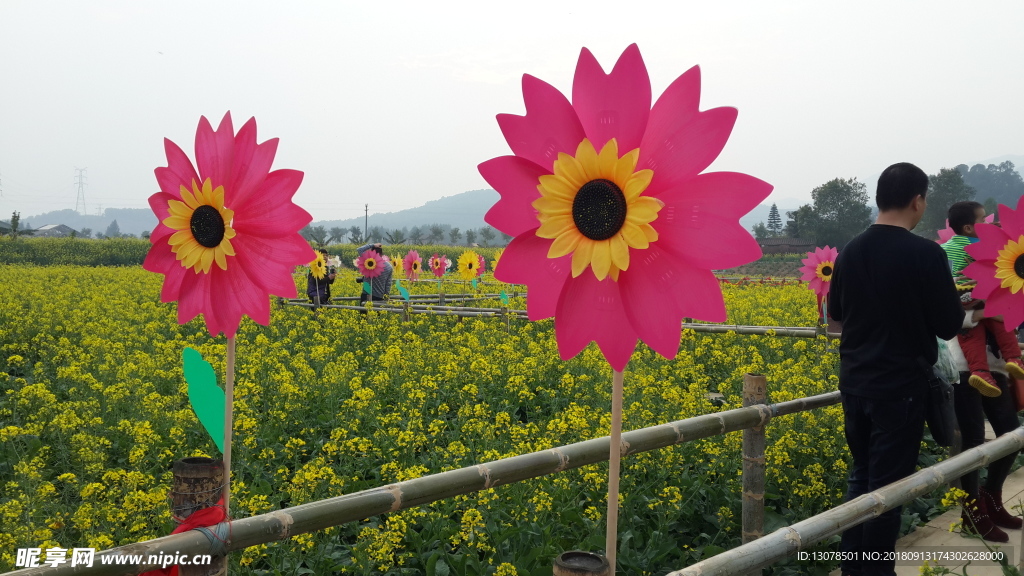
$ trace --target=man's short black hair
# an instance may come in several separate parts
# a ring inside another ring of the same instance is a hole
[[[929,182],[928,177],[923,170],[912,164],[903,162],[892,165],[885,169],[879,178],[876,193],[876,203],[880,211],[886,211],[907,208],[916,196],[926,197]]]
[[[961,201],[953,204],[949,209],[947,215],[949,225],[956,234],[963,235],[963,226],[976,224],[976,213],[977,209],[984,208],[982,204],[974,201]]]
[[[383,247],[381,246],[379,247],[375,245],[371,245],[368,250],[374,251],[379,255],[383,256],[384,252],[383,251]]]

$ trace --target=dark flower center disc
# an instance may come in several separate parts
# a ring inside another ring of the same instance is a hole
[[[1019,277],[1024,278],[1024,253],[1016,258],[1013,266],[1015,274]]]
[[[364,267],[367,269],[371,269],[375,268],[375,262],[373,259],[369,259],[365,261],[364,262]]]
[[[821,271],[823,276],[829,276],[833,273],[833,268],[830,266],[827,266],[827,265],[823,267]]]
[[[211,205],[202,205],[195,209],[191,217],[190,224],[190,228],[193,236],[198,243],[204,247],[211,248],[218,246],[221,242],[225,233],[225,223],[219,211]]]
[[[626,220],[627,204],[621,189],[614,183],[605,179],[597,179],[584,184],[577,193],[573,201],[572,214],[574,222],[578,230],[586,237],[593,240],[606,240],[618,233]]]

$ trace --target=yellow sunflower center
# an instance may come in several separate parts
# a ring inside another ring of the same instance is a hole
[[[831,280],[832,275],[834,268],[833,262],[829,261],[824,261],[819,263],[817,267],[815,272],[818,278],[823,281],[828,282]]]
[[[553,167],[553,174],[540,176],[538,189],[542,197],[532,203],[541,224],[537,231],[539,237],[554,240],[548,252],[549,259],[572,254],[572,274],[576,278],[589,267],[600,281],[607,277],[617,280],[619,272],[628,269],[630,248],[645,249],[659,237],[652,224],[664,204],[655,198],[640,196],[654,177],[651,169],[635,171],[640,149],[635,149],[619,157],[616,139],[610,139],[598,153],[589,140],[585,138],[578,146],[575,157],[561,152]]]
[[[1015,294],[1024,288],[1024,234],[1015,241],[1009,241],[999,253],[995,262],[996,270],[995,278],[1001,279],[1001,287],[1010,289],[1011,293]]]
[[[227,270],[227,256],[235,256],[230,240],[235,237],[236,231],[230,226],[234,212],[224,207],[224,186],[213,188],[210,179],[206,179],[200,188],[194,180],[191,191],[183,185],[180,189],[181,201],[171,199],[168,203],[170,216],[163,220],[163,224],[177,231],[167,240],[173,252],[185,268],[193,268],[196,272],[208,273],[214,261],[221,270]]]

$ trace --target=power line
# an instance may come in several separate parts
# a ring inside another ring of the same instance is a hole
[[[78,194],[77,195],[75,211],[81,214],[86,214],[85,189],[85,173],[87,168],[78,169],[76,166],[75,170],[77,171],[76,182]]]

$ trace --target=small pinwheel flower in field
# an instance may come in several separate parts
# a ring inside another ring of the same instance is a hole
[[[397,276],[401,276],[404,272],[403,259],[398,255],[388,258],[394,269],[394,274]]]
[[[430,269],[437,278],[441,278],[444,274],[446,270],[448,261],[445,255],[439,255],[435,253],[430,259],[429,262]]]
[[[309,265],[311,275],[317,279],[322,279],[326,277],[327,272],[326,263],[321,252],[316,252],[316,258]]]
[[[410,250],[403,259],[406,276],[410,281],[418,280],[418,276],[422,271],[422,261],[417,251],[413,250]]]
[[[964,269],[964,274],[978,282],[973,291],[974,297],[986,301],[986,313],[993,316],[1002,315],[1007,330],[1012,330],[1024,323],[1024,209],[1014,210],[1004,205],[999,205],[999,218],[1002,227],[992,224],[978,224],[976,228],[979,241],[967,246],[964,250],[976,260]]]
[[[317,256],[298,231],[312,220],[310,215],[291,201],[304,175],[297,170],[270,170],[278,144],[277,138],[257,145],[255,119],[250,119],[235,135],[229,113],[225,115],[216,132],[205,117],[200,119],[195,142],[196,166],[175,143],[164,140],[168,166],[155,169],[161,191],[148,198],[159,222],[149,238],[152,245],[142,267],[165,276],[161,296],[163,302],[178,301],[178,321],[183,324],[201,313],[212,337],[221,332],[233,338],[244,314],[263,325],[270,323],[270,296],[296,297],[296,287],[291,275],[296,266],[308,264]]]
[[[703,173],[725,146],[737,116],[732,107],[699,111],[700,71],[696,66],[674,81],[651,108],[652,93],[648,74],[638,48],[634,44],[627,48],[608,75],[588,49],[583,49],[578,62],[570,101],[551,85],[526,74],[522,80],[526,116],[498,115],[498,124],[514,155],[497,157],[479,165],[481,174],[502,196],[484,219],[500,231],[513,237],[494,273],[497,280],[528,285],[527,311],[531,321],[554,316],[558,347],[563,360],[573,357],[594,340],[615,371],[625,368],[639,338],[668,359],[676,356],[680,340],[680,322],[684,316],[720,323],[727,317],[720,286],[711,270],[731,268],[760,258],[759,244],[738,221],[770,193],[772,186],[746,174],[731,172]]]
[[[801,260],[804,265],[799,270],[802,274],[801,280],[808,282],[808,287],[815,293],[820,317],[823,311],[821,307],[829,292],[836,259],[838,255],[838,249],[826,245],[807,253],[807,257]]]
[[[491,263],[492,273],[497,267],[501,257],[504,252],[504,248],[497,250]]]
[[[486,269],[486,260],[483,255],[478,255],[479,265],[477,271],[477,276],[481,276],[485,273]]]
[[[458,258],[458,274],[461,279],[466,280],[471,280],[477,277],[479,273],[480,261],[480,257],[474,251],[466,251]]]
[[[356,267],[360,274],[366,278],[374,278],[380,275],[384,268],[384,257],[371,250],[367,250],[355,260]]]

